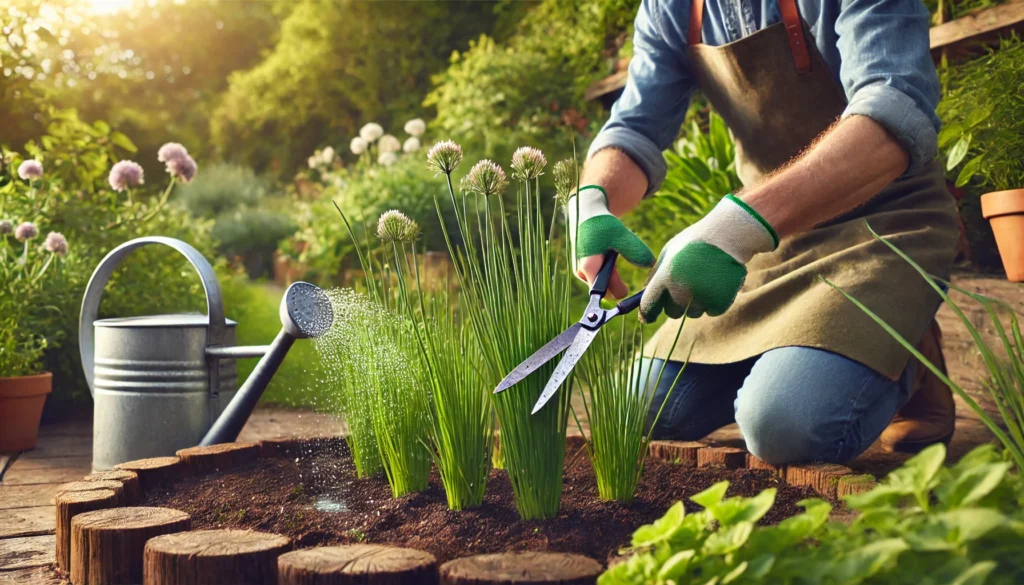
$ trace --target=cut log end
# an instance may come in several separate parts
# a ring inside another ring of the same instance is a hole
[[[738,469],[746,467],[746,450],[730,447],[707,447],[698,451],[697,456],[697,464],[701,467],[724,467],[730,469]]]
[[[197,585],[201,583],[244,583],[257,585],[277,583],[277,558],[291,548],[290,538],[279,535],[246,530],[203,530],[163,535],[149,540],[144,550],[143,584],[148,585]]]
[[[792,485],[805,486],[810,487],[826,498],[836,499],[838,483],[842,477],[853,474],[852,470],[842,465],[827,463],[820,463],[786,467],[786,482]]]
[[[122,483],[124,491],[124,500],[127,505],[133,505],[141,501],[142,494],[140,481],[137,472],[126,470],[109,470],[111,471],[98,472],[85,476],[82,481],[87,482],[112,481],[117,481]]]
[[[190,529],[190,519],[187,513],[167,508],[143,507],[129,507],[94,511],[76,515],[71,522],[71,545],[70,566],[71,580],[74,585],[94,585],[110,583],[142,583],[143,552],[146,541],[160,535],[184,531]]]
[[[749,469],[770,471],[777,478],[785,480],[786,466],[777,466],[766,462],[747,452],[746,459],[746,467]]]
[[[224,443],[207,446],[199,446],[180,450],[175,453],[194,476],[233,468],[256,460],[261,454],[260,445],[256,443]]]
[[[79,514],[92,511],[116,507],[119,503],[120,497],[118,493],[111,489],[97,488],[90,490],[67,491],[56,496],[56,523],[55,532],[56,536],[55,555],[58,567],[63,571],[69,571],[70,566],[71,524],[72,518]]]
[[[878,485],[875,476],[864,474],[866,475],[845,475],[839,478],[836,487],[836,496],[839,500],[846,496],[861,494],[873,489]]]
[[[573,554],[537,552],[508,553],[481,555],[453,560],[442,565],[440,569],[440,580],[443,585],[543,585],[549,584],[568,585],[593,585],[602,569],[600,563],[587,557]]]
[[[343,585],[371,583],[385,583],[391,585],[431,585],[437,583],[437,562],[433,555],[419,550],[375,545],[351,545],[308,549],[285,554],[278,558],[278,576],[280,585]]]
[[[654,458],[671,463],[676,463],[686,465],[696,465],[698,460],[698,452],[707,447],[703,443],[684,441],[653,441],[649,444],[648,451],[649,455]]]
[[[132,471],[138,475],[142,489],[146,489],[161,482],[176,480],[185,474],[186,469],[178,457],[158,457],[131,461],[115,465],[114,469]]]
[[[79,481],[62,484],[56,490],[57,495],[74,492],[92,491],[99,489],[107,489],[115,492],[117,499],[117,504],[122,505],[125,503],[124,498],[124,486],[120,481],[112,480],[98,480],[89,482],[85,481]]]

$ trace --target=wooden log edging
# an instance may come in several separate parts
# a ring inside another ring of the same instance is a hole
[[[278,585],[360,585],[369,583],[383,585],[436,585],[438,581],[438,570],[436,558],[429,553],[413,549],[361,544],[353,545],[311,548],[284,554],[277,558]]]
[[[122,482],[123,490],[123,494],[126,505],[134,505],[141,501],[142,493],[142,489],[138,474],[132,471],[126,470],[109,470],[111,471],[98,472],[90,474],[84,477],[82,481],[87,482],[114,481]]]
[[[114,465],[114,470],[125,470],[135,472],[140,480],[141,488],[145,490],[159,483],[176,479],[182,477],[186,469],[179,457],[173,456],[135,460]]]
[[[291,539],[284,536],[248,530],[195,530],[162,535],[152,538],[146,543],[143,555],[143,585],[197,585],[211,583],[245,583],[251,585],[277,585],[278,557],[291,549]]]
[[[201,475],[229,469],[254,461],[261,456],[261,446],[257,443],[224,443],[208,446],[197,446],[177,451],[176,455],[192,475]]]
[[[71,524],[73,517],[85,512],[116,507],[119,503],[119,496],[114,490],[97,488],[92,490],[72,491],[61,493],[56,496],[56,524],[55,533],[56,537],[55,552],[56,561],[59,569],[65,572],[70,570]]]
[[[439,571],[440,585],[594,585],[603,568],[600,563],[591,558],[575,554],[543,552],[510,552],[498,554],[485,554],[456,559],[442,564]]]
[[[151,538],[165,534],[189,530],[191,526],[189,515],[181,511],[167,508],[147,507],[123,507],[86,512],[74,516],[71,521],[70,573],[72,585],[103,585],[115,583],[141,583],[143,578],[143,552],[146,542]]]

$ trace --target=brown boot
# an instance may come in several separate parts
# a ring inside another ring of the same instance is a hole
[[[903,406],[880,436],[880,441],[885,451],[917,452],[930,445],[939,442],[948,444],[954,432],[955,422],[955,403],[950,389],[924,365],[918,363],[911,389],[912,394],[907,403]],[[943,373],[947,372],[941,346],[941,330],[935,320],[916,349]]]

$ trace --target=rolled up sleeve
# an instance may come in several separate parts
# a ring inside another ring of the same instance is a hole
[[[870,118],[888,130],[909,154],[910,162],[907,172],[911,174],[936,156],[939,121],[935,111],[940,95],[937,75],[929,51],[930,15],[920,0],[842,0],[840,14],[835,24],[841,58],[840,77],[849,103],[842,116],[862,115]]]
[[[666,35],[661,20],[665,7],[657,0],[643,0],[634,25],[634,55],[630,63],[628,80],[621,97],[615,102],[608,121],[590,145],[588,159],[603,149],[614,148],[624,152],[646,173],[648,184],[645,196],[655,192],[660,186],[666,176],[666,165],[661,151],[669,146],[678,133],[696,84],[690,72],[685,41],[676,34]],[[675,2],[672,8],[675,13],[684,2]]]

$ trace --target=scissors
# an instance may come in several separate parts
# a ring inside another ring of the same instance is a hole
[[[548,362],[565,349],[565,353],[547,382],[531,413],[535,414],[547,404],[594,340],[600,328],[616,317],[631,312],[639,306],[644,291],[642,290],[624,299],[611,309],[603,309],[600,304],[601,299],[605,296],[618,254],[615,250],[604,254],[603,264],[590,290],[590,300],[584,314],[579,320],[538,350],[514,369],[502,380],[493,392],[497,394],[506,390],[529,375]]]

